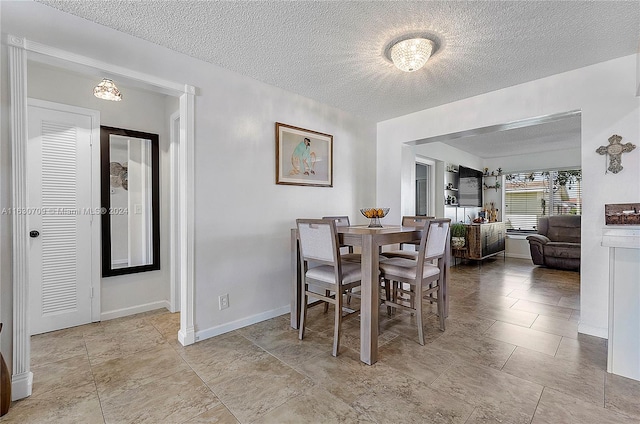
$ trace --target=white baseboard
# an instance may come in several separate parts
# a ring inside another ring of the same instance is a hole
[[[195,340],[200,341],[222,334],[241,328],[279,316],[290,312],[290,306],[283,306],[283,307],[261,313],[217,326],[195,332]]]
[[[159,301],[115,310],[104,312],[101,313],[101,320],[105,321],[113,319],[150,311],[163,308],[170,309],[170,305],[168,301],[164,300],[163,301]]]
[[[30,396],[32,392],[33,374],[32,372],[25,372],[25,373],[13,375],[12,378],[11,391],[12,399],[10,400],[14,401],[26,398]]]
[[[593,336],[601,338],[608,339],[608,329],[606,328],[597,327],[585,324],[581,322],[578,326],[578,331],[579,333]]]

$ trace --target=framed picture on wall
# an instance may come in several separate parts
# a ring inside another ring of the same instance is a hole
[[[276,122],[276,184],[327,187],[333,187],[333,136],[331,135]]]

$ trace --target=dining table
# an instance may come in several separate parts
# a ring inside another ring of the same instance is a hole
[[[360,358],[362,362],[371,365],[378,361],[378,314],[380,307],[380,276],[379,271],[380,251],[382,246],[405,243],[420,239],[422,232],[421,228],[402,226],[369,227],[364,225],[336,227],[341,245],[359,247],[361,255],[361,289],[360,322]],[[292,279],[291,302],[291,327],[299,330],[301,307],[304,300],[303,275],[303,269],[300,259],[297,229],[293,228],[291,232],[291,261]],[[445,272],[441,282],[444,296],[445,310],[445,316],[448,316],[448,307],[447,284],[449,276],[449,243],[447,242],[445,258]]]

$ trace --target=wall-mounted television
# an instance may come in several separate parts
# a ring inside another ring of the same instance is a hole
[[[482,207],[482,195],[483,193],[482,188],[483,180],[482,182],[483,173],[480,171],[462,166],[459,166],[459,183],[458,202],[460,207]]]

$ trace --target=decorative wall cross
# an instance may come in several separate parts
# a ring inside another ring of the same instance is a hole
[[[621,155],[626,152],[630,152],[637,147],[631,143],[621,144],[622,137],[615,134],[608,138],[609,144],[608,146],[601,146],[595,151],[601,155],[609,155],[610,159],[608,170],[614,173],[614,174],[620,172],[623,168],[621,164]]]

